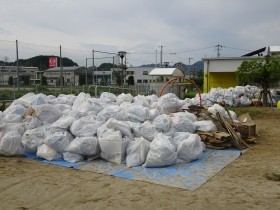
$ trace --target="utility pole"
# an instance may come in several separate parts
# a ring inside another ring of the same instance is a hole
[[[220,57],[220,53],[221,49],[223,46],[218,44],[219,45],[214,46],[217,47],[217,57]]]
[[[18,40],[16,40],[16,51],[17,65],[17,82],[18,92],[20,90],[20,86],[18,85],[20,85],[19,80],[19,65],[18,50]]]
[[[162,45],[160,45],[161,50],[160,53],[160,66],[162,69],[163,64],[162,66],[163,56],[163,50],[162,50],[164,46]]]
[[[60,44],[60,81],[61,91],[63,87],[63,72],[62,74],[63,70],[62,57],[61,46]]]
[[[157,66],[157,50],[154,51],[156,51],[155,64],[155,69]]]
[[[188,72],[189,78],[191,77],[190,70],[190,63],[191,59],[194,59],[192,58],[188,58],[189,62],[188,68]]]
[[[94,85],[94,69],[95,71],[94,62],[94,50],[92,50],[92,63],[93,67],[92,78],[93,76],[92,81],[92,85]],[[96,84],[96,83],[95,82],[95,84]]]

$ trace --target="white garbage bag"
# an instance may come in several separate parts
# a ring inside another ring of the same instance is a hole
[[[105,122],[101,121],[100,121],[93,116],[85,116],[73,122],[71,126],[70,127],[70,132],[75,136],[82,137],[86,137],[86,136],[90,137],[91,136],[95,136],[98,128]]]
[[[158,101],[157,106],[161,114],[168,114],[177,112],[181,107],[183,105],[180,101],[178,97],[174,94],[173,93],[169,93],[160,97]]]
[[[54,105],[46,104],[42,104],[44,105],[35,105],[31,107],[35,110],[36,116],[44,123],[42,124],[47,124],[52,123],[59,119],[62,115],[62,112],[56,109],[55,109]]]
[[[82,155],[74,153],[68,152],[64,152],[63,154],[62,152],[63,158],[64,160],[68,162],[74,163],[78,162],[83,161],[85,157],[83,156],[85,155]]]
[[[82,155],[93,156],[99,156],[100,154],[100,148],[99,143],[97,137],[77,137],[67,146],[66,151]]]
[[[129,102],[129,103],[133,102],[133,97],[130,93],[126,94],[124,93],[120,93],[122,94],[118,95],[116,101],[118,105],[119,103],[119,105],[125,102]]]
[[[2,113],[7,114],[15,114],[23,116],[24,113],[26,109],[23,105],[19,104],[15,105],[11,105]]]
[[[20,155],[24,154],[24,148],[21,141],[21,134],[17,132],[11,131],[12,132],[7,132],[0,140],[0,154],[3,155],[7,156]]]
[[[129,167],[133,167],[140,166],[145,163],[147,155],[149,151],[150,147],[150,142],[141,137],[142,138],[136,138],[132,141],[130,141],[126,149],[126,165]]]
[[[138,95],[134,97],[134,104],[136,105],[140,105],[146,107],[150,107],[150,105],[145,96],[143,95],[139,95],[138,93]]]
[[[4,115],[1,120],[2,123],[20,123],[24,120],[23,119],[22,115],[14,114],[4,114]]]
[[[171,127],[173,127],[175,128],[177,132],[187,132],[194,133],[196,128],[193,121],[192,115],[189,114],[191,113],[183,112],[179,112],[177,113],[173,113],[171,119]]]
[[[65,151],[66,148],[74,138],[71,134],[70,132],[66,131],[62,132],[57,132],[48,136],[46,136],[43,142],[50,147],[60,153],[66,152]]]
[[[132,106],[125,108],[127,109],[123,109],[119,112],[118,113],[117,119],[123,121],[139,122],[143,122],[150,119],[150,112],[149,108],[145,107],[141,105],[134,105],[136,106]]]
[[[98,118],[103,121],[107,121],[110,117],[111,118],[117,119],[118,113],[120,111],[120,107],[116,105],[113,105],[109,106],[100,111],[97,115]]]
[[[23,123],[22,123],[25,129],[26,130],[33,129],[39,127],[43,125],[43,123],[40,119],[39,121],[39,118],[28,115],[27,115],[23,121]]]
[[[133,134],[134,132],[135,137],[142,137],[151,142],[152,141],[153,141],[155,137],[158,133],[157,129],[156,131],[156,126],[149,122],[150,121],[145,121],[145,122],[141,124],[136,126],[132,126]]]
[[[198,121],[194,122],[195,127],[196,125],[196,129],[197,131],[210,132],[214,132],[218,130],[215,124],[210,120],[201,120],[203,121]]]
[[[11,132],[17,132],[22,136],[24,134],[25,130],[22,123],[0,123],[0,140],[6,133]]]
[[[169,115],[163,114],[158,116],[153,120],[153,123],[156,127],[158,131],[162,132],[166,132],[169,131],[171,123],[171,119]]]
[[[198,159],[201,158],[205,149],[205,145],[204,144],[201,140],[200,136],[197,134],[190,134],[189,137],[179,142],[177,147],[178,159],[179,161],[190,162]]]
[[[60,117],[58,120],[53,123],[52,123],[50,127],[55,130],[60,131],[67,131],[72,123],[76,120],[75,117],[67,116],[63,116],[65,117]]]
[[[36,153],[37,151],[37,147],[43,144],[43,141],[45,137],[45,130],[44,126],[40,126],[40,127],[28,130],[26,130],[22,137],[21,141],[24,147],[26,152],[29,153]]]
[[[111,118],[106,122],[107,128],[111,128],[115,130],[119,130],[124,138],[124,136],[126,136],[130,138],[133,138],[132,132],[130,126],[130,124],[129,123],[125,121],[121,121]]]
[[[55,160],[59,160],[62,159],[62,155],[55,150],[45,144],[39,146],[36,154],[37,156],[45,159],[49,161]]]
[[[172,165],[176,163],[177,153],[175,148],[171,143],[169,137],[166,136],[160,133],[159,133],[151,143],[150,145],[150,149],[147,156],[145,164],[142,166],[147,167],[160,167]]]
[[[120,131],[116,131],[112,129],[108,129],[98,138],[101,150],[101,157],[107,161],[119,164],[123,163],[125,160],[125,153],[128,142],[129,144],[129,139],[127,138],[122,138],[121,132]]]
[[[104,93],[101,93],[100,97],[100,101],[104,102],[105,103],[116,102],[117,98],[113,93],[106,92],[102,92]]]

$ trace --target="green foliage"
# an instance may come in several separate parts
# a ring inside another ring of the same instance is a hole
[[[42,78],[42,85],[47,85],[47,79],[44,75]]]
[[[279,57],[271,56],[272,55],[268,55],[264,58],[260,58],[248,61],[244,61],[238,68],[236,72],[236,76],[239,83],[240,84],[250,84],[257,83],[261,85],[264,93],[267,93],[269,87],[272,83],[280,80],[280,61]],[[263,105],[267,107],[267,94],[263,94]]]
[[[113,68],[117,68],[117,65],[113,65],[112,63],[103,63],[96,69],[99,71],[110,71],[112,67]]]
[[[240,84],[249,83],[247,84],[257,83],[263,86],[264,87],[269,87],[269,84],[278,80],[280,80],[280,59],[277,57],[273,57],[269,55],[264,58],[258,58],[253,60],[247,61],[243,61],[241,65],[237,68],[236,74],[238,81]]]
[[[113,71],[113,77],[117,84],[118,85],[120,86],[122,81],[121,80],[121,75],[120,71]]]
[[[60,66],[60,57],[51,55],[40,55],[31,58],[25,59],[19,59],[19,65],[22,66],[31,66],[38,67],[39,70],[43,70],[43,71],[49,68],[49,60],[48,62],[49,57],[57,57],[57,65]],[[65,57],[66,58],[62,58],[63,66],[78,66],[78,64],[70,59]],[[1,62],[4,63],[7,65],[17,65],[16,61],[12,62]]]
[[[201,90],[203,86],[203,82],[205,80],[202,78],[191,78],[191,81],[192,79]]]
[[[9,85],[13,85],[13,77],[11,75],[8,79],[8,83]]]
[[[128,85],[134,85],[134,77],[133,76],[129,76],[127,81]]]
[[[259,109],[256,107],[228,107],[228,109],[234,111],[237,115],[238,116],[242,115],[243,114],[248,113],[253,119],[257,117],[260,117],[264,115],[264,112],[263,112]]]

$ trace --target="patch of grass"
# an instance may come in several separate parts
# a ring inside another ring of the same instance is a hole
[[[237,115],[238,116],[242,115],[243,114],[247,113],[253,118],[260,117],[264,115],[264,112],[260,109],[262,108],[248,107],[230,107],[227,109],[234,111]]]
[[[265,176],[267,179],[274,181],[280,181],[280,173],[266,173]]]

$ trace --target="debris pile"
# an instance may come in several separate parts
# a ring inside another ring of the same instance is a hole
[[[129,94],[121,94],[117,96],[111,93],[105,92],[98,98],[94,98],[85,93],[81,93],[77,96],[61,94],[57,97],[40,94],[29,93],[14,101],[4,112],[0,112],[0,155],[12,156],[13,155],[34,154],[47,160],[54,160],[63,159],[69,162],[75,162],[100,158],[118,164],[125,164],[129,167],[139,166],[150,167],[159,167],[197,160],[202,156],[205,146],[215,148],[235,147],[241,149],[249,147],[236,132],[236,128],[227,120],[234,118],[236,123],[243,123],[238,121],[234,112],[226,112],[223,107],[216,104],[206,109],[196,107],[196,114],[192,113],[191,106],[184,100],[180,100],[176,95],[169,93],[159,98],[155,95],[146,96],[140,95],[134,97]],[[180,109],[189,106],[188,111]],[[205,116],[203,120],[198,119],[201,115]]]

